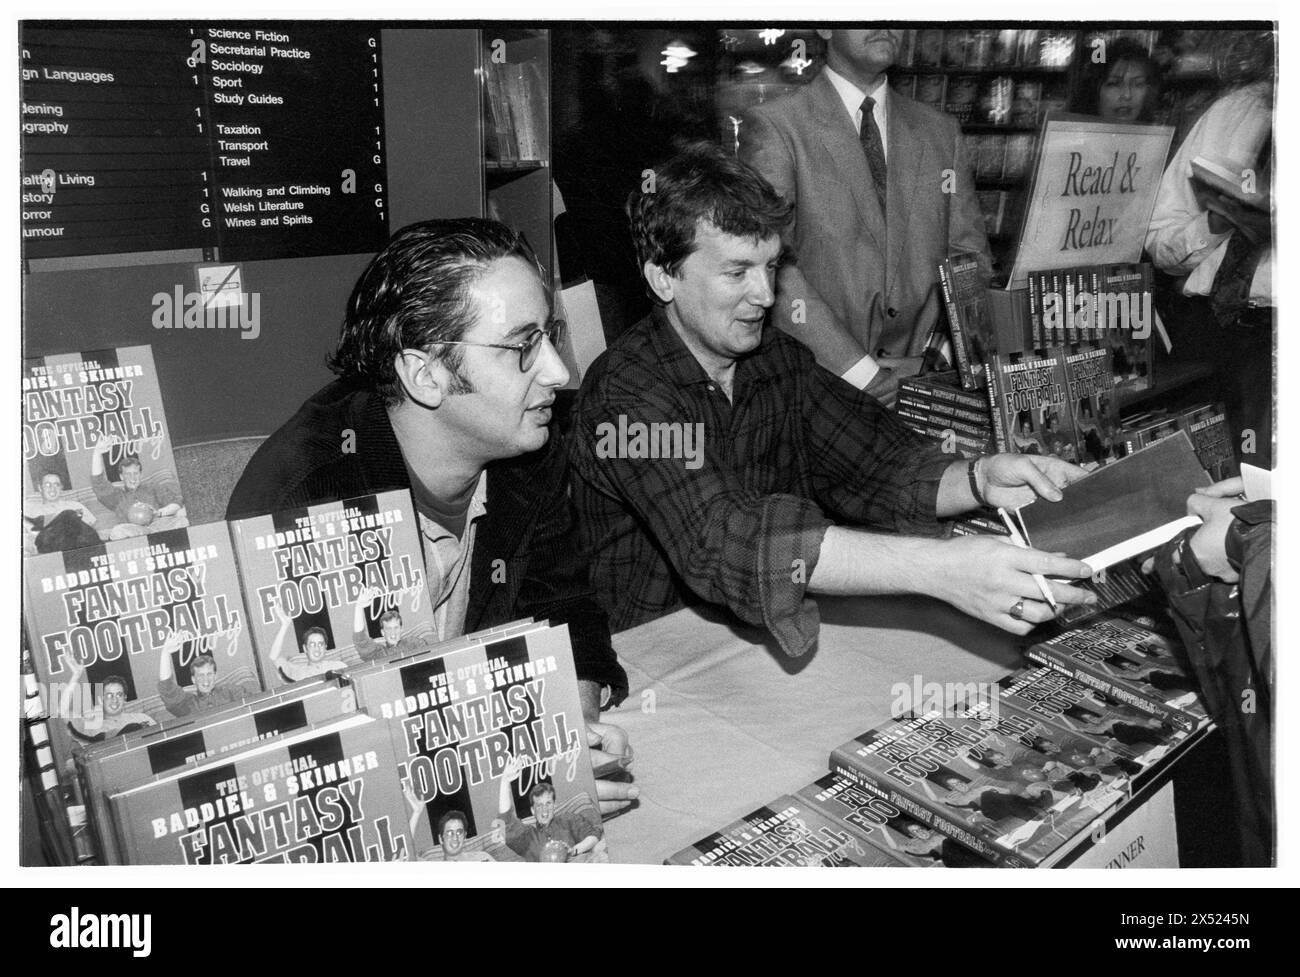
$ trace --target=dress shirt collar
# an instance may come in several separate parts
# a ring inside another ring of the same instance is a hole
[[[889,85],[887,77],[873,90],[869,92],[864,91],[829,67],[824,67],[823,72],[843,103],[858,132],[861,133],[861,108],[863,99],[869,95],[876,101],[873,112],[881,135],[882,146],[887,154]]]

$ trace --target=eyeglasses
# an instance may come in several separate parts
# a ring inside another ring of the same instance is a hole
[[[526,373],[535,364],[542,341],[547,338],[557,350],[563,343],[566,326],[563,320],[552,320],[548,328],[533,330],[522,343],[510,344],[495,344],[460,341],[435,341],[430,345],[456,345],[513,350],[518,352],[520,371]]]

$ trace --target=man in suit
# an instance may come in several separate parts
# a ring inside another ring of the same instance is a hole
[[[622,765],[630,760],[623,731],[598,721],[602,705],[616,704],[627,695],[627,678],[612,649],[606,616],[595,603],[574,528],[563,450],[550,435],[552,407],[569,375],[554,345],[558,340],[549,298],[532,251],[519,234],[494,220],[464,219],[421,222],[400,230],[370,263],[353,290],[332,368],[340,376],[308,400],[253,456],[231,496],[228,520],[394,489],[410,489],[417,511],[431,604],[439,640],[528,617],[568,624],[582,704],[597,762],[614,742]],[[614,810],[636,798],[636,787],[601,780],[602,811]]]
[[[796,208],[796,217],[783,236],[796,258],[782,269],[774,313],[776,324],[812,349],[820,365],[892,406],[899,380],[918,371],[927,337],[942,315],[937,265],[952,252],[971,251],[982,254],[984,271],[990,271],[988,245],[959,126],[954,119],[890,90],[885,73],[898,56],[904,31],[880,29],[818,32],[828,43],[826,66],[815,80],[794,94],[750,110],[740,128],[740,157],[762,173]]]

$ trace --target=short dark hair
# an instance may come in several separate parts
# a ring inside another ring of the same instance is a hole
[[[465,814],[461,811],[457,809],[452,809],[445,812],[439,819],[437,823],[436,837],[440,838],[446,826],[452,821],[459,820],[464,827],[468,828],[468,820]]]
[[[305,647],[308,641],[313,634],[319,634],[328,646],[329,639],[326,631],[323,627],[317,626],[313,626],[308,628],[302,633],[301,638],[302,645]]]
[[[1154,117],[1159,100],[1162,77],[1161,68],[1142,45],[1128,38],[1122,37],[1108,42],[1105,47],[1105,61],[1093,62],[1090,49],[1084,51],[1076,71],[1068,111],[1095,116],[1099,113],[1101,88],[1116,67],[1125,63],[1142,67],[1149,84],[1149,90],[1142,110],[1136,118],[1137,122],[1150,122]]]
[[[123,457],[118,465],[119,471],[128,467],[134,467],[142,471],[143,466],[140,457],[135,454],[128,454]]]
[[[381,625],[385,623],[391,619],[395,619],[400,624],[404,622],[400,610],[395,608],[386,612],[381,616],[380,621]]]
[[[353,288],[337,348],[328,363],[338,376],[374,389],[389,407],[401,402],[404,394],[393,362],[403,349],[427,350],[437,341],[458,341],[476,320],[469,290],[480,274],[494,261],[515,255],[540,271],[536,256],[522,235],[498,221],[476,218],[421,221],[398,230],[370,263]],[[461,359],[458,347],[443,347],[438,356],[453,374],[459,371]]]
[[[553,786],[550,782],[542,781],[534,785],[529,792],[529,796],[530,804],[533,804],[543,796],[548,794],[553,800],[555,797],[555,790]]]
[[[653,168],[647,182],[629,196],[627,208],[639,269],[649,261],[675,277],[695,247],[698,224],[703,220],[724,233],[760,241],[779,234],[791,220],[794,205],[784,199],[760,173],[719,147],[698,142],[659,166]]]
[[[102,679],[101,686],[106,695],[109,685],[116,685],[120,687],[124,695],[130,690],[126,679],[120,675],[114,674],[110,674]]]
[[[196,656],[190,666],[191,672],[200,667],[209,666],[216,670],[217,666],[214,656],[208,653],[204,653]]]

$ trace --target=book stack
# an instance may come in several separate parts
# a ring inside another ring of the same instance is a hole
[[[75,859],[154,864],[271,861],[360,861],[443,856],[433,833],[446,812],[459,811],[473,852],[512,858],[489,829],[498,812],[506,761],[515,758],[523,768],[509,793],[521,823],[529,817],[528,790],[539,781],[552,784],[558,812],[600,829],[568,630],[525,621],[438,644],[415,509],[409,491],[384,492],[223,522],[189,526],[182,509],[164,518],[151,511],[119,521],[108,502],[139,486],[157,503],[174,479],[170,438],[148,346],[28,360],[24,376],[24,432],[28,512],[33,552],[24,563],[24,630],[32,672],[32,738],[42,799],[66,797],[61,826],[98,841]],[[49,538],[54,516],[85,530],[73,544]]]
[[[896,410],[900,419],[916,433],[938,440],[945,449],[964,457],[975,457],[994,452],[993,434],[987,403],[981,395],[956,386],[956,374],[949,373],[909,378],[900,383]]]
[[[1195,695],[1170,704],[1180,648],[1164,626],[1145,627],[1137,616],[1115,614],[1033,646],[1027,665],[1002,678],[991,695],[980,695],[973,684],[954,690],[952,702],[927,703],[916,711],[892,718],[831,751],[828,773],[788,795],[784,795],[667,858],[664,864],[706,866],[1036,867],[1052,864],[1070,842],[1102,821],[1153,775],[1154,767],[1207,722]],[[1120,667],[1105,681],[1073,674],[1073,658],[1102,659],[1120,653],[1142,663],[1127,676]],[[1166,691],[1162,702],[1151,691],[1154,682]]]
[[[88,750],[77,758],[105,860],[133,864],[297,863],[461,859],[512,861],[532,857],[509,833],[496,831],[503,795],[518,825],[532,825],[530,790],[543,781],[554,791],[556,817],[568,818],[603,839],[567,628],[522,621],[426,647],[421,651],[353,670],[350,683],[323,677],[163,728],[127,733]],[[463,844],[444,852],[438,823],[454,812],[467,831]],[[512,760],[522,765],[519,775],[507,769]]]

